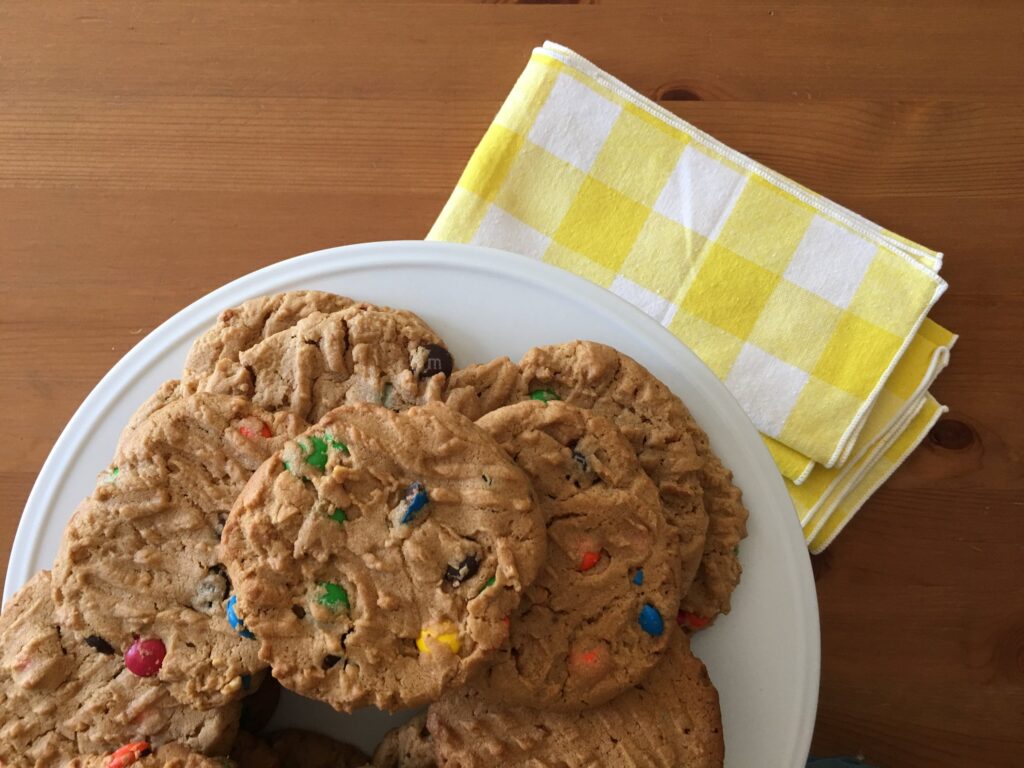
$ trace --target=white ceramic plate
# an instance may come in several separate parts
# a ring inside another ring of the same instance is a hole
[[[753,427],[730,394],[698,358],[649,317],[606,290],[559,269],[499,250],[419,241],[367,244],[325,250],[288,260],[236,280],[184,309],[141,341],[98,384],[67,425],[41,470],[18,528],[5,585],[5,601],[38,570],[51,567],[63,528],[78,502],[92,491],[96,474],[109,463],[119,432],[137,406],[162,382],[178,376],[191,341],[213,322],[220,311],[256,295],[300,288],[320,289],[416,311],[446,340],[458,364],[486,361],[505,354],[516,360],[530,347],[582,338],[608,343],[634,357],[669,385],[684,400],[710,437],[713,448],[733,471],[750,510],[749,537],[740,548],[744,577],[734,596],[732,612],[696,638],[693,648],[706,664],[722,699],[727,765],[733,768],[803,766],[808,752],[816,707],[820,659],[818,614],[809,560],[797,519],[779,475]],[[382,733],[408,714],[390,717],[373,709],[346,716],[288,695],[275,717],[276,723],[302,725],[339,736],[371,752]]]

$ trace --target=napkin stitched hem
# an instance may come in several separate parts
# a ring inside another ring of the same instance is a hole
[[[941,416],[948,412],[948,406],[935,403],[935,409],[914,439],[899,455],[891,458],[888,467],[876,477],[862,480],[861,484],[852,488],[848,496],[841,501],[849,510],[839,524],[824,537],[820,536],[821,530],[816,536],[811,538],[809,549],[812,554],[821,554],[845,528],[867,500],[881,485],[887,481],[924,439]],[[824,530],[832,518],[831,514],[820,527]],[[930,398],[926,397],[926,407]]]

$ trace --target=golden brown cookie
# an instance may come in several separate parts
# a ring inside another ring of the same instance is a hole
[[[248,397],[258,406],[274,412],[286,410],[312,423],[334,408],[347,403],[372,402],[396,410],[437,398],[452,368],[452,358],[439,337],[417,316],[408,311],[357,303],[345,309],[328,314],[318,312],[240,352],[235,362],[224,357],[208,375],[194,377],[189,385],[205,391],[235,394]]]
[[[0,614],[0,765],[16,768],[48,768],[85,755],[105,754],[132,742],[144,741],[155,746],[176,741],[195,751],[213,754],[226,752],[237,730],[239,707],[237,703],[206,711],[188,708],[177,702],[157,677],[138,677],[127,669],[123,655],[97,638],[83,637],[58,623],[54,614],[49,572],[41,572],[16,594]]]
[[[219,365],[238,362],[239,355],[267,338],[293,327],[301,320],[314,313],[329,313],[338,311],[355,304],[351,299],[333,294],[317,291],[289,291],[250,299],[239,306],[222,311],[215,324],[194,342],[187,357],[181,382],[183,394],[192,394],[202,388],[202,382],[212,375]]]
[[[732,593],[740,581],[742,570],[739,560],[739,544],[746,537],[748,512],[742,502],[742,493],[732,480],[732,474],[708,447],[704,453],[706,460],[700,475],[709,522],[701,563],[692,585],[681,601],[679,623],[689,632],[706,627],[718,614],[730,611]]]
[[[723,763],[724,747],[718,696],[702,663],[691,654],[686,636],[677,630],[667,653],[644,681],[603,706],[571,712],[554,712],[491,703],[470,687],[447,694],[429,708],[428,727],[435,745],[438,765],[444,768],[469,768],[557,766],[561,768],[595,768],[599,766],[642,766],[646,768],[720,768]]]
[[[83,636],[92,637],[121,654],[143,644],[162,648],[163,660],[154,674],[182,703],[200,708],[216,706],[245,695],[260,681],[252,677],[266,666],[258,657],[258,643],[233,618],[230,584],[218,556],[220,534],[230,508],[256,467],[305,426],[291,414],[271,414],[255,408],[244,398],[200,393],[158,408],[124,440],[112,465],[102,476],[92,496],[79,507],[65,531],[53,576],[54,599],[61,622]]]
[[[134,413],[120,436],[116,452],[120,452],[122,446],[130,440],[139,426],[158,410],[179,399],[183,396],[179,380],[169,380],[160,385],[155,393],[148,398]]]
[[[245,730],[240,730],[231,751],[231,758],[234,764],[242,768],[281,768],[280,760],[268,744],[262,739]]]
[[[641,468],[631,445],[610,421],[593,412],[560,402],[527,401],[495,410],[476,422],[503,447],[533,483],[547,525],[548,555],[542,571],[511,616],[509,641],[492,664],[472,681],[491,700],[547,709],[575,709],[600,705],[641,680],[667,649],[679,603],[679,534],[666,521],[656,487]]]
[[[234,764],[223,758],[209,757],[193,751],[181,744],[170,744],[154,747],[144,740],[126,744],[108,754],[78,757],[65,764],[63,768],[234,768]],[[252,765],[245,768],[258,768]]]
[[[451,408],[475,421],[491,411],[527,399],[529,394],[517,365],[506,357],[496,359],[488,363],[474,365],[454,371],[449,378],[446,390],[442,395],[446,404]]]
[[[504,404],[527,398],[558,399],[580,407],[589,408],[613,421],[633,445],[643,468],[657,485],[667,514],[681,534],[681,582],[685,587],[679,620],[690,630],[705,626],[719,613],[729,611],[731,595],[741,576],[737,547],[746,534],[747,513],[729,470],[723,466],[710,448],[708,439],[680,399],[640,364],[609,346],[584,340],[529,350],[517,366],[505,358],[453,372],[445,397],[448,405],[474,419]]]
[[[368,757],[357,748],[318,733],[297,729],[286,729],[269,734],[264,738],[278,759],[280,768],[356,768],[367,765]]]
[[[224,531],[222,551],[245,622],[261,642],[261,655],[284,686],[345,711],[371,703],[387,709],[423,704],[465,680],[505,638],[507,617],[541,567],[546,545],[543,521],[527,478],[484,431],[437,402],[399,413],[365,403],[338,408],[266,462],[252,478],[233,509]]]
[[[241,768],[362,768],[367,765],[368,757],[355,747],[315,732],[297,729],[285,729],[259,737],[241,731],[231,752],[232,761]]]
[[[371,768],[436,768],[437,764],[432,740],[426,724],[426,713],[422,713],[386,734],[374,753]]]
[[[356,304],[351,299],[319,291],[290,291],[254,298],[221,312],[213,326],[204,332],[193,344],[186,359],[182,379],[167,381],[137,409],[130,419],[121,437],[122,442],[150,415],[171,402],[204,389],[222,394],[245,394],[248,381],[238,365],[238,355],[266,338],[289,328],[314,312],[330,313]],[[232,370],[237,380],[232,384],[224,380]],[[210,379],[218,382],[217,386],[202,386]]]

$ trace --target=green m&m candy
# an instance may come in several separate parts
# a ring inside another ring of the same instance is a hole
[[[330,582],[320,582],[318,585],[322,591],[317,600],[320,604],[330,608],[335,609],[342,607],[347,610],[351,607],[346,590],[340,585]]]
[[[560,400],[561,398],[553,391],[545,389],[538,389],[530,393],[530,399],[537,400],[543,402],[548,402],[554,400]]]

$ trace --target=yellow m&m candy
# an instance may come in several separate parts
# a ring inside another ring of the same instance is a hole
[[[448,622],[440,624],[427,626],[422,629],[416,641],[417,647],[421,653],[431,654],[430,644],[426,641],[429,639],[446,646],[454,653],[458,653],[461,647],[461,643],[459,639],[458,628],[455,624]]]

